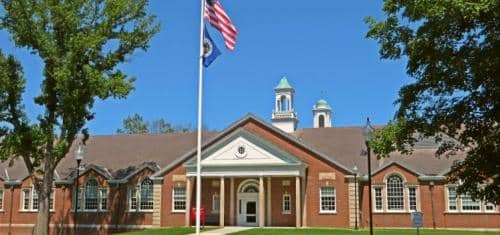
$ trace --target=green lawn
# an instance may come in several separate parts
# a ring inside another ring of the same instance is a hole
[[[254,229],[241,232],[233,233],[233,235],[365,235],[370,233],[365,230],[361,231],[345,230],[331,229]],[[431,230],[421,230],[419,235],[474,235],[478,234],[493,235],[493,234],[500,235],[500,232],[490,232],[468,231],[453,231],[443,230],[439,231]],[[373,235],[417,235],[416,230],[375,230]]]
[[[172,235],[183,235],[190,234],[195,232],[195,228],[176,227],[176,228],[156,229],[151,229],[139,231],[130,232],[122,233],[118,233],[121,235]],[[214,228],[205,228],[201,230],[204,231],[212,229]]]

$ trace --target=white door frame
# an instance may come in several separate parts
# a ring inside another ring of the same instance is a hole
[[[258,190],[259,188],[259,181],[252,179],[241,182],[238,188],[237,199],[237,226],[257,226],[259,217],[259,195],[258,191],[256,192],[245,192],[248,186],[252,186]],[[254,223],[247,223],[247,219],[246,208],[246,203],[254,200],[256,208],[255,221]]]

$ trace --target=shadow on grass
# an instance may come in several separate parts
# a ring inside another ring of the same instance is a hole
[[[369,234],[369,231],[365,230],[357,230],[325,229],[277,229],[270,228],[266,229],[254,229],[233,233],[230,235],[333,235],[331,234],[340,235],[362,235]],[[420,235],[483,235],[500,235],[500,232],[467,231],[438,230],[420,230]],[[418,231],[414,230],[375,230],[373,234],[380,235],[416,235]]]
[[[191,234],[195,232],[195,228],[178,227],[174,227],[174,228],[154,229],[150,229],[146,230],[136,231],[121,233],[115,233],[113,234],[128,235],[178,235],[184,235]],[[203,228],[202,231],[206,231],[214,229],[215,228]]]

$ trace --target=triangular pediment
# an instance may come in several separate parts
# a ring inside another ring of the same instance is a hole
[[[201,166],[225,166],[246,165],[250,165],[254,166],[259,165],[293,165],[303,163],[298,158],[283,150],[271,143],[245,130],[238,130],[202,152]],[[195,164],[195,159],[192,159],[185,164],[187,165],[191,165]]]

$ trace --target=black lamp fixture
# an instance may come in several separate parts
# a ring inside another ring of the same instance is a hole
[[[358,197],[358,185],[357,181],[358,169],[356,165],[353,168],[354,175],[354,179],[355,195],[354,193],[355,200],[355,204],[354,202],[355,208],[355,230],[358,230],[358,215],[359,217],[358,208],[358,202],[359,204]]]
[[[369,217],[370,231],[370,235],[373,235],[373,220],[372,209],[373,211],[372,204],[372,190],[371,169],[371,150],[369,144],[373,137],[373,128],[371,125],[370,120],[368,117],[367,120],[365,127],[363,129],[363,135],[367,151],[368,182],[369,207]]]
[[[74,157],[77,163],[77,170],[75,180],[77,181],[75,182],[76,188],[75,202],[74,225],[74,234],[76,234],[78,233],[77,226],[77,215],[78,211],[79,183],[78,179],[79,177],[80,164],[84,157],[84,153],[85,153],[82,142],[81,144],[80,142],[77,148],[74,152]]]

